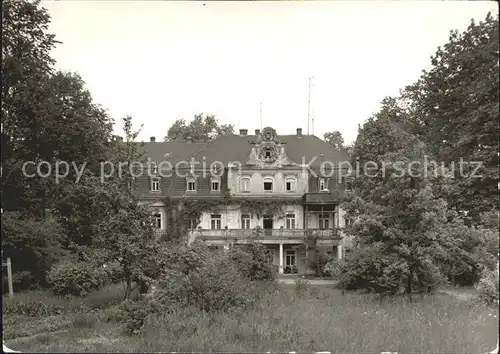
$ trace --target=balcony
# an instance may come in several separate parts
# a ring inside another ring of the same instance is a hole
[[[260,229],[261,233],[257,236],[255,229],[234,229],[220,230],[199,229],[195,230],[191,230],[190,235],[202,240],[224,240],[228,239],[239,240],[249,239],[272,240],[304,240],[307,238],[311,238],[329,240],[337,240],[341,239],[339,229]]]

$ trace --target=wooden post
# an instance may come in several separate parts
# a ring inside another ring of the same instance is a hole
[[[13,291],[13,286],[12,273],[11,260],[9,256],[7,259],[7,265],[8,281],[9,297],[12,298],[14,294]]]

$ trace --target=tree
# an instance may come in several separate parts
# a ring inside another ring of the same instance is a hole
[[[211,115],[203,116],[203,114],[196,114],[193,120],[188,123],[183,119],[177,119],[169,129],[164,141],[183,140],[190,138],[194,141],[199,142],[204,142],[216,139],[218,137],[224,135],[229,135],[234,134],[234,125],[229,125],[219,124],[215,116]]]
[[[139,205],[137,199],[132,192],[132,175],[130,169],[133,161],[142,161],[142,154],[138,149],[137,143],[134,142],[140,131],[133,130],[131,117],[125,117],[124,122],[125,143],[114,144],[115,154],[115,165],[126,162],[125,170],[120,173],[116,172],[108,181],[103,181],[97,189],[101,198],[93,200],[101,205],[99,211],[100,215],[93,220],[92,235],[93,235],[92,250],[94,256],[110,262],[115,262],[119,264],[125,287],[125,298],[129,297],[133,289],[133,283],[137,284],[141,293],[145,293],[153,279],[157,276],[159,244],[154,230],[151,210],[146,206]]]
[[[344,140],[341,133],[338,131],[334,131],[332,132],[328,132],[324,134],[324,141],[328,143],[338,150],[340,150],[344,148]]]
[[[351,156],[353,152],[354,145],[352,144],[348,144],[346,145],[342,136],[342,134],[338,131],[334,131],[332,132],[328,132],[324,134],[324,141],[328,143],[334,147],[336,149],[344,152],[349,156]]]
[[[430,290],[444,282],[447,275],[443,268],[457,254],[471,259],[471,255],[463,245],[465,241],[464,228],[468,230],[456,213],[448,209],[447,204],[444,200],[435,196],[432,191],[433,177],[432,166],[424,166],[425,144],[415,144],[414,146],[385,154],[381,159],[385,162],[386,169],[378,168],[377,174],[371,178],[375,180],[371,185],[372,193],[364,192],[370,197],[365,199],[356,196],[344,205],[349,215],[358,220],[346,231],[354,237],[356,246],[347,258],[343,268],[341,282],[346,289],[362,288],[385,294],[396,294],[401,288],[410,296],[415,290],[419,291]]]
[[[1,214],[2,226],[1,230],[2,236],[2,256],[9,257],[12,259],[12,268],[14,281],[14,285],[17,291],[33,287],[46,285],[46,273],[54,263],[58,261],[67,254],[61,246],[65,239],[64,231],[55,218],[49,217],[43,220],[39,220],[32,218],[27,218],[17,212],[6,211]]]
[[[483,165],[475,173],[479,178],[470,177],[475,167],[472,163],[465,166],[463,175],[457,171],[445,197],[450,204],[468,216],[475,223],[479,222],[479,216],[483,211],[498,210],[498,188],[499,142],[498,138],[499,122],[499,19],[494,17],[489,12],[484,21],[477,23],[471,21],[470,26],[462,33],[451,31],[448,43],[438,49],[432,59],[432,68],[424,72],[418,81],[404,90],[402,96],[411,112],[409,123],[413,132],[419,136],[428,146],[429,154],[446,163],[459,163],[461,158],[466,162],[479,162]]]
[[[42,173],[54,171],[57,161],[62,160],[70,164],[74,163],[80,168],[85,163],[85,168],[94,172],[99,172],[99,162],[105,160],[112,127],[112,121],[101,107],[93,103],[90,93],[85,89],[83,80],[77,74],[54,72],[53,66],[54,61],[50,56],[50,50],[58,43],[51,34],[46,33],[50,19],[47,11],[39,6],[40,2],[16,1],[7,1],[2,2],[2,20],[3,24],[2,43],[2,131],[1,135],[2,157],[2,196],[4,210],[19,210],[34,216],[43,217],[46,209],[51,208],[59,192],[72,187],[77,177],[75,170],[71,168],[63,182],[59,183],[54,180],[54,174],[44,178],[38,175],[27,177],[36,171],[36,164],[43,162],[48,163],[41,169]],[[25,162],[32,162],[25,172],[22,168]]]

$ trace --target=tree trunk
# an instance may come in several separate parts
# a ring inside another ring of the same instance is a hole
[[[414,272],[412,268],[410,268],[409,275],[407,281],[406,292],[409,298],[410,302],[412,302],[412,295],[411,297],[412,291],[412,285],[413,280]]]

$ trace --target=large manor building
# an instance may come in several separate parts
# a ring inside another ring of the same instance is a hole
[[[159,233],[180,232],[188,235],[189,243],[199,239],[212,247],[228,247],[253,240],[264,243],[272,252],[269,261],[275,264],[280,273],[296,272],[303,273],[310,272],[308,251],[312,245],[323,248],[333,257],[342,258],[348,241],[342,231],[346,221],[340,205],[345,194],[350,192],[349,183],[341,163],[348,160],[348,156],[315,136],[302,134],[300,127],[294,135],[277,135],[273,128],[267,127],[250,136],[247,129],[241,129],[238,135],[225,135],[204,144],[190,141],[156,142],[153,137],[141,147],[145,158],[149,159],[149,172],[135,178],[134,189],[142,203],[148,203],[153,207],[155,223]]]

